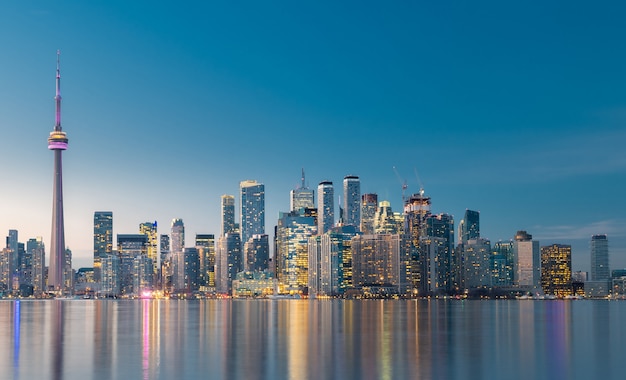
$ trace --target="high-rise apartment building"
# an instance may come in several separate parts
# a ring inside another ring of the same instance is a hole
[[[218,246],[216,252],[216,286],[218,291],[222,293],[232,294],[232,281],[236,278],[236,274],[243,270],[242,248],[240,235],[237,231],[232,233],[228,233],[218,239]]]
[[[35,295],[39,295],[45,292],[45,246],[41,236],[36,238],[29,239],[27,243],[27,251],[30,252],[32,260],[32,280],[33,292]]]
[[[591,239],[591,281],[602,281],[610,279],[609,258],[608,240],[605,234],[593,235]]]
[[[185,233],[184,224],[182,219],[173,219],[171,226],[170,241],[170,252],[172,272],[172,287],[174,291],[182,290],[185,288],[184,281],[185,274],[184,269],[184,259],[185,237]]]
[[[343,219],[344,225],[352,225],[360,229],[361,219],[361,204],[360,181],[359,176],[349,175],[344,177],[343,184],[343,196],[344,212]]]
[[[330,230],[334,225],[334,192],[333,183],[330,181],[321,181],[318,186],[318,226],[317,228],[318,234],[322,234]]]
[[[9,280],[7,285],[8,289],[12,289],[19,284],[19,261],[19,250],[18,231],[11,229],[7,237],[6,242],[6,246],[10,252],[9,261]]]
[[[411,291],[420,295],[424,295],[429,292],[431,288],[429,284],[428,261],[424,255],[427,249],[420,249],[421,239],[427,236],[427,224],[426,220],[431,214],[431,198],[424,195],[424,191],[421,189],[419,193],[414,194],[407,199],[404,206],[405,224],[405,228],[404,233],[406,237],[406,249],[409,255],[407,268],[408,284]],[[431,272],[430,275],[432,275],[437,272]],[[429,251],[432,248],[428,247]]]
[[[377,194],[373,194],[363,194],[361,198],[361,218],[360,231],[364,234],[375,234],[375,218],[378,207],[378,198]]]
[[[469,290],[479,288],[484,288],[492,286],[492,264],[491,259],[492,253],[490,240],[482,238],[472,238],[467,240],[462,244],[463,250],[461,258],[461,278],[462,288]]]
[[[101,278],[101,267],[102,259],[109,255],[111,255],[113,251],[113,215],[111,211],[96,211],[94,214],[94,250],[93,257],[94,279],[96,282],[100,282]]]
[[[404,230],[404,214],[397,212],[393,212],[389,201],[380,201],[374,217],[374,234],[401,234]]]
[[[243,271],[263,271],[269,269],[269,238],[267,234],[254,234],[248,241],[244,243],[243,258]]]
[[[216,258],[215,235],[211,234],[196,234],[195,242],[195,246],[198,253],[199,263],[199,270],[198,281],[200,286],[204,286],[215,287],[215,264]]]
[[[228,233],[233,233],[236,227],[235,216],[235,197],[232,195],[221,195],[221,231],[220,236],[223,236]]]
[[[158,271],[158,255],[159,245],[157,229],[157,222],[156,221],[152,222],[144,222],[139,225],[139,233],[147,236],[147,256],[151,261],[153,266],[152,271],[152,275],[153,279],[156,278]]]
[[[302,169],[301,183],[300,187],[290,191],[290,211],[296,211],[302,208],[315,208],[314,197],[314,193],[313,189],[308,188],[305,182],[305,178],[304,169]]]
[[[496,287],[508,287],[513,285],[514,273],[514,268],[513,241],[504,242],[500,241],[494,244],[492,251],[492,284]]]
[[[252,180],[247,180],[240,183],[241,207],[241,219],[240,224],[241,236],[241,240],[244,244],[255,234],[265,234],[265,190],[264,185]]]
[[[572,295],[573,290],[572,286],[571,249],[571,245],[551,244],[553,245],[541,247],[541,283],[542,289],[545,294],[563,297]]]
[[[138,275],[135,271],[135,260],[142,257],[147,259],[147,245],[148,239],[146,235],[140,234],[117,234],[117,255],[119,259],[119,269],[118,273],[120,294],[127,295],[138,295],[139,290],[133,287],[135,283],[135,279]],[[146,277],[148,273],[144,272],[139,276]],[[153,285],[151,279],[149,285]],[[143,288],[147,288],[146,284]]]
[[[284,287],[284,291],[290,293],[297,293],[302,292],[307,285],[308,281],[308,239],[317,232],[314,216],[306,216],[295,211],[287,213],[280,213],[278,224],[276,228],[275,254],[276,266],[276,276],[281,285]]]
[[[360,288],[367,287],[371,288],[373,292],[380,293],[391,292],[400,294],[403,281],[401,246],[401,240],[400,235],[394,234],[379,234],[377,235],[358,235],[352,238],[352,262],[353,280],[354,286]]]
[[[540,275],[541,267],[539,241],[532,240],[532,236],[525,231],[518,231],[515,236],[513,243],[514,271],[514,285],[538,290],[540,286]]]

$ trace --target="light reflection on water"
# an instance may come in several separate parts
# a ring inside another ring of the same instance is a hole
[[[606,301],[395,301],[219,300],[184,301],[23,300],[19,301],[0,301],[0,378],[105,379],[179,379],[204,378],[227,379],[604,379],[622,378],[626,370],[626,302]]]

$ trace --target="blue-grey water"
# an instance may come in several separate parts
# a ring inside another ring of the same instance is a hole
[[[353,300],[209,300],[187,301],[165,300],[24,300],[20,301],[0,301],[0,379],[385,379],[626,379],[626,301],[589,300],[561,301]]]

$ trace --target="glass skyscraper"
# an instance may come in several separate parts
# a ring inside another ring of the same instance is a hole
[[[247,180],[240,183],[241,207],[241,220],[240,224],[241,234],[241,241],[245,244],[254,234],[265,234],[265,200],[264,185],[253,180]]]
[[[94,279],[97,283],[101,281],[101,270],[102,260],[113,252],[113,215],[111,211],[96,211],[94,214],[94,254],[93,258],[94,274]]]
[[[234,232],[236,227],[235,226],[235,199],[233,195],[221,195],[221,231],[220,236],[224,236],[225,234]]]
[[[607,235],[604,234],[600,235],[593,235],[591,241],[591,281],[601,281],[610,279],[609,260],[609,255]]]
[[[334,225],[334,192],[333,183],[330,181],[321,181],[318,186],[318,234],[322,234],[330,230]]]
[[[302,170],[301,184],[300,187],[290,191],[290,211],[296,211],[302,208],[315,208],[314,199],[314,191],[308,188],[305,182],[304,170]]]
[[[344,208],[344,225],[351,225],[360,228],[361,222],[361,204],[360,181],[358,176],[349,175],[344,177],[343,184],[343,192],[344,200],[343,198]]]
[[[541,284],[543,292],[546,294],[564,297],[572,294],[572,279],[571,256],[571,245],[552,244],[554,245],[541,247]]]

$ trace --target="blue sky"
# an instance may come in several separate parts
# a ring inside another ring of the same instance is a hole
[[[481,212],[481,235],[494,241],[511,239],[517,230],[525,229],[544,244],[559,243],[572,244],[574,270],[589,270],[589,238],[595,233],[609,234],[612,267],[626,267],[626,224],[624,192],[626,185],[626,39],[626,5],[616,1],[597,4],[579,1],[531,2],[318,2],[216,2],[36,1],[0,3],[0,35],[2,39],[0,122],[2,130],[0,205],[0,234],[18,228],[20,241],[40,235],[49,243],[51,214],[52,156],[45,143],[54,122],[54,74],[57,48],[61,50],[63,127],[71,141],[64,157],[66,242],[73,251],[75,267],[91,265],[94,210],[113,210],[115,233],[136,233],[140,222],[158,220],[160,233],[168,233],[172,218],[184,219],[188,246],[196,233],[219,233],[219,196],[237,193],[240,180],[255,179],[266,185],[266,231],[271,234],[279,212],[289,210],[288,192],[298,185],[302,166],[311,187],[323,180],[333,180],[338,194],[344,175],[360,175],[363,192],[375,192],[401,210],[401,182],[392,169],[394,165],[413,193],[422,185],[432,198],[433,211],[454,214],[457,225],[467,207]]]

